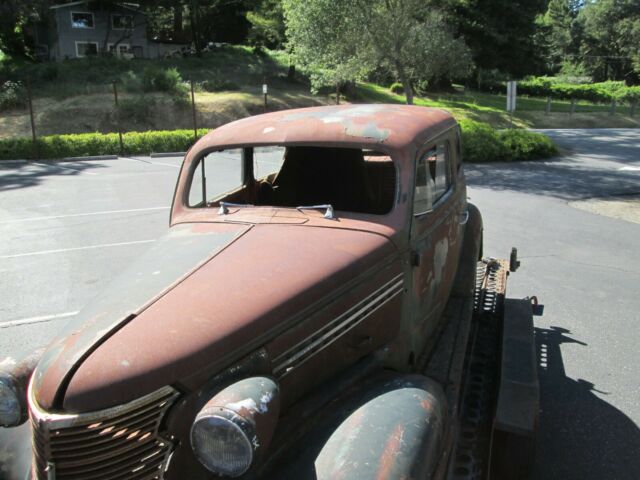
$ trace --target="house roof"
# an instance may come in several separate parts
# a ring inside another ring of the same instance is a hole
[[[81,1],[76,1],[58,5],[54,5],[49,8],[51,9],[56,9],[69,7],[78,5],[87,4],[92,0],[79,0]],[[142,14],[146,14],[139,10],[140,5],[135,3],[120,2],[122,3],[117,3],[118,6],[132,10]]]

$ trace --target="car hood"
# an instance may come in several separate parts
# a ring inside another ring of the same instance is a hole
[[[75,319],[45,353],[35,372],[33,383],[35,398],[42,408],[78,412],[93,411],[125,403],[169,384],[184,385],[188,378],[202,372],[214,374],[265,342],[295,316],[335,292],[338,286],[366,273],[368,269],[397,252],[391,241],[380,234],[346,229],[290,225],[187,224],[174,227]]]

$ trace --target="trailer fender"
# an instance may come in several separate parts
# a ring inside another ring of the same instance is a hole
[[[368,385],[365,390],[341,407],[350,412],[324,444],[315,460],[315,476],[316,480],[355,479],[395,479],[432,478],[442,457],[447,416],[446,398],[440,385],[427,377],[411,374],[405,375],[385,374]]]

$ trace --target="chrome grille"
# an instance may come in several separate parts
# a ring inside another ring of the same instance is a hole
[[[33,478],[40,480],[54,479],[59,480],[135,480],[162,479],[172,446],[171,442],[161,437],[159,430],[163,417],[178,395],[170,386],[126,404],[97,412],[74,415],[51,414],[40,410],[34,400],[30,397],[30,413],[33,438]]]

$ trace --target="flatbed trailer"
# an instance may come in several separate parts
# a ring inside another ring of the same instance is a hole
[[[452,323],[450,328],[458,328],[457,344],[467,346],[462,356],[457,350],[451,358],[448,380],[452,418],[458,418],[452,440],[452,452],[446,477],[453,480],[508,479],[527,478],[533,465],[539,409],[539,387],[533,326],[533,306],[538,303],[536,298],[514,299],[506,298],[507,281],[509,274],[518,268],[517,252],[514,248],[510,260],[486,259],[478,262],[476,285],[472,315],[460,315],[457,327]],[[426,375],[437,376],[437,363],[429,364]]]

